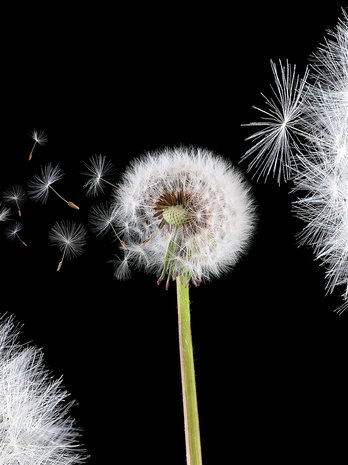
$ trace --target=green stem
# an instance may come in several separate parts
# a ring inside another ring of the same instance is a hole
[[[178,317],[179,337],[180,359],[183,400],[185,431],[187,465],[202,465],[202,459],[200,437],[199,423],[197,402],[195,378],[193,352],[191,334],[190,317],[189,286],[186,284],[187,278],[176,277],[177,289]]]

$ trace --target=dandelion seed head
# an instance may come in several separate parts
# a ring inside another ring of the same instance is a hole
[[[284,178],[293,180],[292,192],[299,196],[293,203],[293,213],[306,224],[297,237],[298,245],[311,245],[316,260],[324,266],[327,292],[332,292],[338,286],[345,286],[343,297],[346,301],[348,297],[348,15],[344,9],[343,15],[334,31],[329,32],[328,36],[324,42],[311,57],[311,67],[302,80],[295,73],[295,68],[281,67],[280,72],[273,70],[276,85],[273,97],[266,99],[267,109],[262,111],[265,121],[254,124],[262,129],[250,137],[255,143],[243,158],[254,156],[249,166],[259,174],[266,177],[273,170],[279,181],[282,167],[289,169],[289,176],[285,174]],[[340,311],[348,306],[344,303]]]
[[[226,271],[234,265],[249,243],[255,220],[254,206],[249,190],[239,171],[232,167],[227,161],[205,149],[180,147],[146,154],[141,158],[135,160],[124,174],[122,182],[115,196],[115,223],[123,240],[127,245],[127,268],[131,265],[140,266],[160,276],[174,277],[188,274],[194,280],[209,279]],[[126,270],[126,263],[121,264]]]
[[[69,393],[64,389],[61,378],[55,380],[46,368],[42,351],[35,347],[19,344],[20,328],[11,317],[1,316],[0,321],[0,463],[7,465],[36,465],[40,463],[59,465],[76,465],[85,462],[87,457],[79,442],[80,433],[73,419],[69,416],[69,412],[74,403],[69,397]]]

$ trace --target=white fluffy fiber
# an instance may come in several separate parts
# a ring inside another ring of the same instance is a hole
[[[334,31],[330,32],[325,42],[311,58],[311,67],[302,80],[294,77],[294,69],[288,64],[281,66],[281,75],[289,77],[280,81],[273,65],[273,72],[277,83],[272,98],[266,98],[266,109],[261,111],[265,118],[257,124],[258,130],[251,138],[255,143],[243,158],[252,157],[251,166],[256,168],[259,173],[267,175],[272,172],[278,178],[292,179],[298,198],[294,203],[294,212],[307,224],[300,235],[300,244],[309,244],[314,248],[315,256],[326,266],[327,288],[330,293],[338,285],[345,285],[344,300],[348,295],[348,16],[344,10],[343,15]],[[347,300],[341,309],[348,306]]]
[[[74,424],[74,419],[67,417],[73,402],[67,402],[68,394],[63,388],[61,379],[54,380],[44,365],[42,351],[34,347],[21,345],[18,341],[20,330],[11,317],[3,316],[0,320],[0,465],[69,465],[85,463],[86,456],[78,443],[78,432]]]
[[[230,162],[206,149],[186,147],[178,147],[161,150],[146,154],[133,162],[124,174],[115,199],[116,219],[119,232],[128,248],[116,271],[116,276],[122,278],[129,275],[129,264],[141,267],[160,276],[164,266],[164,262],[170,241],[176,244],[170,258],[173,267],[167,273],[173,278],[184,275],[190,276],[196,285],[203,279],[209,279],[226,271],[235,264],[241,254],[249,243],[255,220],[254,206],[247,186],[240,172],[231,166]],[[156,200],[165,192],[176,192],[183,191],[191,193],[190,212],[193,228],[187,235],[179,228],[171,228],[166,225],[159,230],[160,219],[154,217]]]

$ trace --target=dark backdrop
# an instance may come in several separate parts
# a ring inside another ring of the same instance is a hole
[[[90,464],[119,463],[183,464],[185,460],[175,289],[172,285],[168,292],[156,285],[156,278],[136,271],[126,283],[114,280],[111,259],[116,247],[110,240],[97,238],[90,232],[85,255],[66,263],[57,274],[58,251],[47,243],[47,232],[57,219],[77,219],[86,224],[89,207],[103,198],[88,199],[83,190],[82,161],[95,154],[105,154],[117,167],[116,182],[131,159],[146,151],[168,146],[187,145],[206,147],[237,163],[249,145],[244,139],[251,133],[241,125],[257,118],[251,105],[261,103],[260,92],[267,92],[271,78],[269,59],[288,59],[303,72],[308,57],[323,40],[325,29],[334,27],[342,9],[331,1],[325,8],[309,5],[278,4],[277,8],[263,2],[258,6],[246,2],[229,10],[224,5],[180,4],[141,8],[133,4],[113,11],[101,4],[75,12],[70,10],[22,11],[23,27],[10,14],[7,19],[13,28],[3,44],[2,128],[0,189],[17,182],[24,185],[43,162],[59,163],[66,173],[59,190],[81,207],[75,212],[51,195],[46,206],[27,201],[23,209],[23,237],[28,247],[7,240],[1,230],[1,311],[11,313],[23,324],[23,339],[43,348],[47,365],[56,377],[63,374],[66,387],[79,404],[72,411],[83,431],[83,440],[91,455]],[[348,349],[348,312],[340,317],[333,312],[341,302],[338,295],[325,296],[324,270],[314,260],[310,249],[296,247],[295,235],[303,226],[291,217],[291,185],[257,184],[247,173],[258,208],[258,228],[248,252],[230,274],[192,290],[192,324],[204,464],[246,463],[256,458],[276,464],[290,458],[317,458],[344,447],[347,428],[342,422],[348,414],[346,373]],[[45,147],[38,147],[31,162],[27,160],[32,142],[28,134],[35,128],[46,130],[49,140]]]

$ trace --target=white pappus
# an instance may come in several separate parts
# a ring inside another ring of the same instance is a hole
[[[80,210],[78,206],[72,202],[67,200],[58,193],[56,189],[52,187],[53,184],[60,180],[64,177],[64,173],[61,168],[57,165],[53,166],[50,162],[49,164],[41,166],[40,174],[35,174],[32,179],[28,183],[28,194],[34,201],[38,201],[43,203],[47,202],[50,190],[53,192],[70,207],[76,210]]]
[[[87,456],[79,442],[80,434],[73,418],[69,417],[69,413],[74,402],[69,399],[69,393],[62,387],[62,378],[55,379],[45,366],[42,349],[19,343],[20,328],[13,318],[5,316],[0,316],[0,465],[36,465],[40,464],[55,465],[75,465],[85,463]]]
[[[179,276],[197,285],[203,280],[208,280],[228,270],[234,265],[249,243],[255,220],[255,209],[248,187],[239,171],[231,166],[230,162],[206,149],[187,147],[178,147],[147,153],[139,159],[134,160],[124,174],[115,196],[114,205],[116,213],[115,220],[119,233],[127,247],[123,259],[118,260],[115,276],[121,279],[129,275],[129,265],[134,265],[156,274],[159,282],[166,278],[166,289],[170,280]]]
[[[17,206],[18,216],[21,216],[21,210],[20,206],[26,199],[26,193],[24,189],[21,185],[17,184],[14,185],[9,187],[3,192],[3,200],[7,203],[13,203]]]
[[[23,239],[19,236],[19,232],[23,229],[23,225],[19,222],[18,221],[14,221],[6,228],[5,233],[8,239],[14,240],[17,239],[22,245],[26,247],[27,243],[23,241]]]
[[[299,196],[293,204],[293,212],[307,224],[299,235],[299,245],[308,244],[313,247],[316,259],[322,262],[326,269],[327,291],[331,292],[339,285],[345,285],[343,296],[345,301],[340,311],[348,307],[348,121],[348,16],[345,10],[335,29],[329,33],[329,37],[311,57],[311,67],[302,80],[293,78],[282,80],[278,94],[285,96],[285,99],[278,98],[274,100],[274,110],[265,112],[271,117],[264,124],[263,130],[250,138],[259,140],[246,154],[243,159],[256,154],[250,165],[270,166],[279,180],[283,171],[289,174],[284,178],[293,180],[293,191]],[[281,129],[281,142],[270,147],[268,139],[269,134],[274,134],[276,126]],[[294,111],[295,117],[288,119],[285,114],[295,101]],[[285,137],[291,133],[295,143],[288,142]],[[286,71],[285,75],[292,75],[292,71]]]
[[[47,136],[43,130],[33,130],[31,134],[31,136],[34,141],[31,151],[29,155],[29,160],[31,160],[33,155],[33,152],[37,144],[39,145],[43,145],[46,144],[48,139]]]
[[[120,238],[116,231],[114,224],[116,217],[116,212],[115,207],[111,204],[100,204],[98,205],[93,205],[90,210],[88,217],[88,221],[90,229],[97,235],[101,235],[105,234],[110,230],[112,231],[115,237],[121,244],[123,248],[127,250],[127,246]]]
[[[0,203],[0,222],[3,222],[8,220],[10,216],[10,209],[6,207]]]
[[[70,259],[82,254],[86,243],[86,239],[87,235],[85,227],[81,224],[78,224],[72,221],[62,221],[60,222],[56,222],[49,232],[49,240],[53,246],[57,246],[62,253],[62,256],[57,268],[57,272],[61,269],[64,259]]]
[[[109,181],[110,177],[115,173],[115,169],[112,163],[103,155],[93,155],[87,162],[83,162],[87,170],[80,173],[88,177],[87,181],[85,182],[83,186],[86,190],[87,196],[94,196],[100,193],[104,193],[106,185],[109,185],[115,188],[116,186]]]

